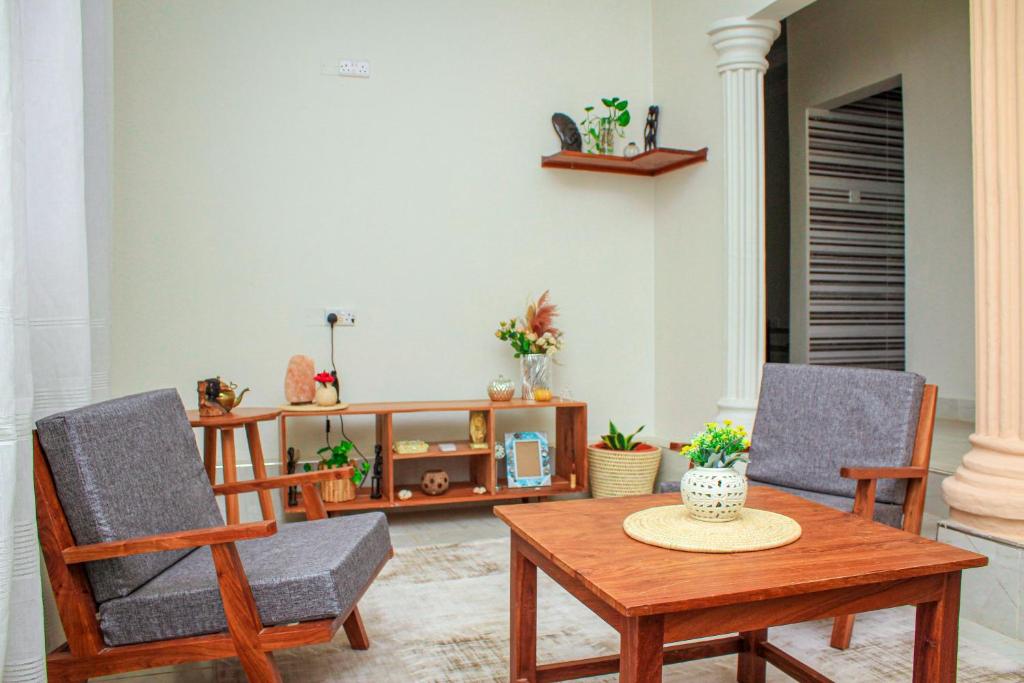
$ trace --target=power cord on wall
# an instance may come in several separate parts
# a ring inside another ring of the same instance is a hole
[[[338,321],[338,316],[333,312],[328,314],[327,321],[330,327],[330,337],[332,373],[334,377],[335,388],[339,387],[338,375],[336,367],[335,356],[335,327]],[[342,437],[353,444],[353,448],[359,456],[364,462],[368,462],[367,458],[361,451],[356,444],[347,434],[345,430],[343,416],[339,415],[339,420]],[[329,415],[325,420],[325,439],[327,447],[331,447],[330,440],[330,434],[331,428]]]

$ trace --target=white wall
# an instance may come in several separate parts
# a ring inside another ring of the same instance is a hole
[[[666,440],[686,437],[715,415],[724,384],[725,298],[724,170],[722,152],[724,141],[722,85],[716,66],[717,55],[707,36],[708,25],[719,18],[750,15],[766,3],[753,0],[681,3],[670,0],[654,0],[654,92],[661,109],[660,146],[690,148],[709,147],[708,163],[657,178],[655,194],[655,272],[656,404],[658,431]]]
[[[589,403],[592,433],[611,417],[624,426],[654,422],[654,184],[646,179],[540,169],[540,156],[559,149],[549,118],[556,110],[582,116],[583,106],[610,94],[628,98],[637,119],[629,136],[642,143],[643,118],[652,92],[651,7],[647,1],[583,0],[539,3],[438,0],[428,3],[247,0],[149,0],[115,4],[115,98],[114,395],[173,385],[192,406],[196,380],[217,373],[254,388],[246,403],[277,405],[288,356],[305,352],[328,365],[327,331],[314,322],[318,309],[335,305],[357,311],[358,325],[337,332],[344,399],[350,401],[478,398],[498,372],[514,377],[518,363],[492,333],[498,321],[523,312],[527,297],[549,288],[561,309],[567,344],[554,382]],[[321,63],[348,57],[370,59],[373,77],[361,80],[320,75]],[[267,453],[276,455],[274,427],[266,427],[263,438]]]
[[[972,401],[974,395],[973,350],[973,255],[968,0],[857,0],[821,0],[792,16],[788,21],[792,220],[792,358],[798,362],[806,348],[806,108],[834,104],[836,99],[897,76],[903,77],[905,144],[907,367],[939,385],[940,397]]]

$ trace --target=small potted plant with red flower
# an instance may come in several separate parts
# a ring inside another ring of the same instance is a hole
[[[333,407],[338,403],[339,399],[335,376],[331,373],[326,371],[322,371],[314,377],[317,384],[314,399],[314,403],[319,406],[328,407]]]

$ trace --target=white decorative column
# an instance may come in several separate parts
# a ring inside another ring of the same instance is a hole
[[[731,18],[714,22],[707,33],[719,55],[718,68],[723,84],[725,128],[724,162],[725,170],[725,213],[727,280],[726,379],[725,392],[719,403],[718,419],[730,419],[751,429],[757,404],[761,371],[766,356],[764,206],[764,125],[763,78],[768,66],[766,55],[780,32],[780,22],[764,19]]]
[[[954,476],[943,481],[943,495],[951,508],[951,520],[988,534],[1024,543],[1024,323],[1024,214],[1024,32],[1024,5],[1015,0],[971,0],[972,91],[975,264],[976,395],[976,431],[970,438],[972,447]]]

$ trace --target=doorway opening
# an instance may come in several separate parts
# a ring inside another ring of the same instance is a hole
[[[901,370],[905,369],[905,274],[903,101],[900,85],[827,109],[812,109],[807,111],[808,209],[808,360],[810,364],[854,366]]]

